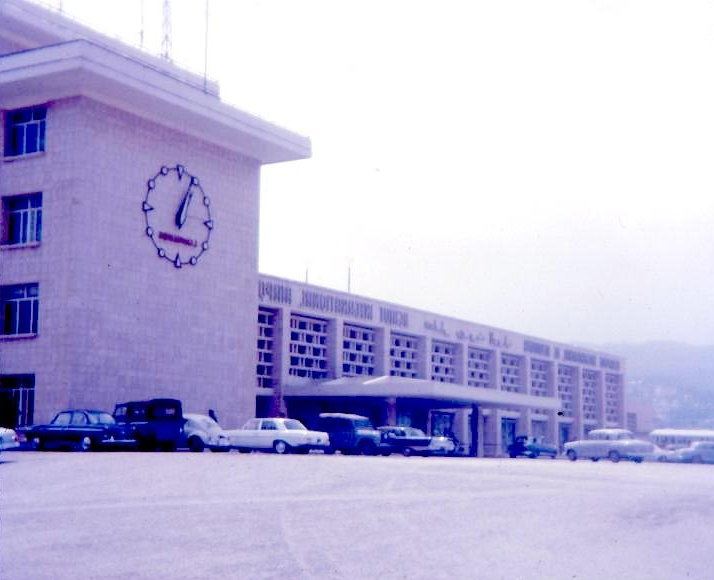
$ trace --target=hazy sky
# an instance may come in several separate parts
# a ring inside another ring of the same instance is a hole
[[[708,1],[606,0],[463,0],[210,0],[208,74],[220,82],[223,98],[234,105],[312,138],[313,159],[266,167],[263,171],[260,232],[260,271],[303,281],[308,268],[310,282],[345,291],[351,263],[352,292],[557,340],[595,343],[665,339],[714,344],[714,171],[714,3]],[[141,0],[64,0],[63,10],[102,30],[138,43]],[[202,72],[205,9],[203,0],[172,0],[174,60]],[[162,0],[144,0],[145,47],[155,53],[160,48]]]

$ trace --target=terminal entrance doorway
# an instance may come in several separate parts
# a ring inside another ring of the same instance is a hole
[[[509,418],[501,418],[501,436],[502,442],[501,453],[507,453],[508,446],[515,442],[516,434],[517,420]]]

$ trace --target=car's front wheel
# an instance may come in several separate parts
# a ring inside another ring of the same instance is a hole
[[[377,447],[373,442],[369,441],[362,441],[359,445],[358,450],[360,454],[364,455],[368,455],[372,456],[377,454]]]
[[[281,440],[274,441],[273,448],[276,454],[285,454],[289,453],[290,449],[289,445],[285,442]]]
[[[569,449],[566,454],[569,460],[574,461],[578,460],[577,459],[577,454],[573,449]]]
[[[203,452],[205,448],[205,444],[201,438],[197,436],[191,436],[188,440],[188,447],[191,452]]]
[[[608,455],[608,458],[614,463],[615,463],[619,462],[621,458],[620,453],[616,450],[611,450]]]
[[[92,441],[90,437],[86,436],[83,437],[76,443],[75,448],[76,451],[84,452],[90,450],[92,446]]]
[[[411,448],[405,447],[402,451],[403,456],[405,457],[409,457],[413,455],[413,451]]]
[[[594,462],[598,462],[600,458],[601,457],[591,457],[591,460]]]

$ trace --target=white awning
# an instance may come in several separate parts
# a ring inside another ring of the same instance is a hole
[[[282,387],[283,397],[310,398],[322,398],[357,397],[413,399],[429,400],[453,406],[476,405],[498,407],[518,407],[557,410],[563,406],[557,397],[543,397],[485,388],[460,385],[428,380],[389,376],[377,377],[346,377],[325,381],[303,381],[293,380]]]

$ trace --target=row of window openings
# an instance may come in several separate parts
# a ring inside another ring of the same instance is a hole
[[[301,333],[293,331],[291,333],[291,342],[302,342],[310,344],[316,343],[319,344],[324,345],[327,343],[327,339],[326,335],[319,335],[308,333]]]
[[[327,329],[327,321],[322,321],[292,316],[290,323],[291,328],[301,330],[308,330],[317,333],[326,333]]]
[[[352,350],[360,352],[363,351],[370,352],[374,352],[374,344],[354,343],[355,342],[345,340],[343,343],[343,350]]]

